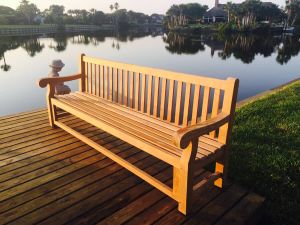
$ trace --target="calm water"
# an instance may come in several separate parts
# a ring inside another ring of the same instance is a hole
[[[146,66],[226,79],[229,75],[240,79],[239,100],[249,97],[297,78],[300,74],[300,40],[298,36],[230,36],[226,37],[218,36],[202,36],[184,37],[173,33],[165,34],[159,30],[149,30],[147,31],[132,31],[124,33],[107,32],[103,33],[41,36],[29,37],[0,37],[0,116],[41,108],[45,106],[45,89],[40,89],[36,84],[37,79],[46,76],[50,72],[49,65],[53,59],[62,59],[66,65],[60,75],[75,74],[78,70],[78,57],[81,52],[89,56],[98,57]],[[73,82],[70,85],[73,90],[77,89],[77,83]]]

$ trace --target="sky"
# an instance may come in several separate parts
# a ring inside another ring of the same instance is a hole
[[[127,10],[131,10],[141,12],[148,14],[157,13],[164,14],[172,4],[176,4],[196,2],[202,4],[208,5],[211,8],[214,4],[215,0],[154,0],[117,0],[121,8],[126,8]],[[66,9],[84,9],[88,10],[92,8],[106,12],[109,12],[109,5],[117,1],[115,0],[112,1],[110,0],[53,0],[28,0],[37,5],[39,9],[43,10],[48,7],[52,4],[64,5]],[[0,5],[8,6],[15,9],[19,4],[20,0],[0,0]],[[264,1],[271,1],[276,4],[281,6],[285,5],[285,0],[261,0]],[[235,3],[239,3],[244,0],[230,0]],[[229,0],[220,0],[220,3],[225,3]]]

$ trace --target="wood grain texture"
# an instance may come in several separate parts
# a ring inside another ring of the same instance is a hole
[[[14,151],[19,154],[11,155],[7,152],[1,155],[9,157],[10,161],[8,165],[1,165],[0,176],[0,221],[5,224],[129,224],[212,224],[244,224],[259,220],[264,200],[265,199],[234,184],[230,184],[222,191],[217,187],[210,185],[194,190],[193,207],[188,218],[177,210],[177,202],[136,176],[84,143],[60,129],[53,129],[42,126],[47,123],[47,117],[46,110],[21,114],[14,117],[0,118],[4,123],[8,123],[13,132],[19,133],[9,138],[8,146],[16,146]],[[171,188],[173,179],[171,166],[131,145],[71,115],[67,115],[58,119],[72,129],[125,160]],[[195,166],[195,184],[207,177],[211,174]],[[202,141],[210,146],[220,146],[219,142],[207,135]],[[24,121],[37,121],[26,127],[17,125],[20,119]],[[64,139],[46,138],[58,133],[59,131]],[[35,145],[25,144],[29,141]],[[124,113],[125,106],[120,112]],[[43,124],[38,124],[39,120]]]
[[[48,83],[48,91],[47,98],[49,122],[52,127],[58,126],[72,135],[143,179],[159,190],[178,202],[180,212],[186,214],[192,211],[193,178],[194,168],[196,163],[200,168],[216,161],[215,180],[214,184],[221,188],[226,178],[228,162],[228,141],[230,137],[238,87],[238,80],[231,78],[224,80],[191,75],[143,67],[93,58],[81,55],[80,60],[80,70],[85,76],[85,88],[83,87],[82,74],[60,79],[68,81],[75,79],[81,79],[81,87],[79,92],[55,97],[53,87],[56,80],[42,79],[39,83],[42,88]],[[173,184],[172,188],[118,156],[102,145],[85,136],[58,118],[57,107],[133,146],[157,158],[173,167]],[[5,143],[3,153],[11,154],[5,161],[12,157],[16,148],[24,143],[12,145]],[[0,130],[6,131],[12,128],[9,124],[0,128]],[[52,134],[51,138],[58,137],[62,133],[59,132]],[[209,179],[204,179],[198,187],[202,187]],[[223,99],[223,106],[219,113],[219,104]],[[221,100],[221,91],[225,93]],[[29,146],[33,142],[28,138]],[[209,95],[214,90],[213,98]],[[200,121],[197,115],[201,112]]]

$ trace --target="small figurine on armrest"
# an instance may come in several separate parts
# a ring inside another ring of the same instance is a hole
[[[53,60],[51,65],[49,65],[52,69],[52,70],[48,76],[49,77],[59,77],[59,73],[65,65],[61,60]],[[55,89],[55,94],[57,95],[61,95],[68,94],[72,91],[71,90],[67,85],[64,85],[64,83],[58,83],[60,84],[56,84]]]

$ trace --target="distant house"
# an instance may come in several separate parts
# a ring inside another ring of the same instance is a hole
[[[44,17],[40,15],[36,15],[33,20],[34,20],[35,23],[40,24],[44,24],[45,18]]]
[[[206,12],[203,17],[203,21],[206,23],[227,22],[225,21],[228,21],[228,14],[225,9],[225,5],[223,4],[219,4],[219,0],[215,0],[215,6]]]
[[[154,14],[152,14],[151,17],[151,22],[155,24],[163,24],[164,15]]]

